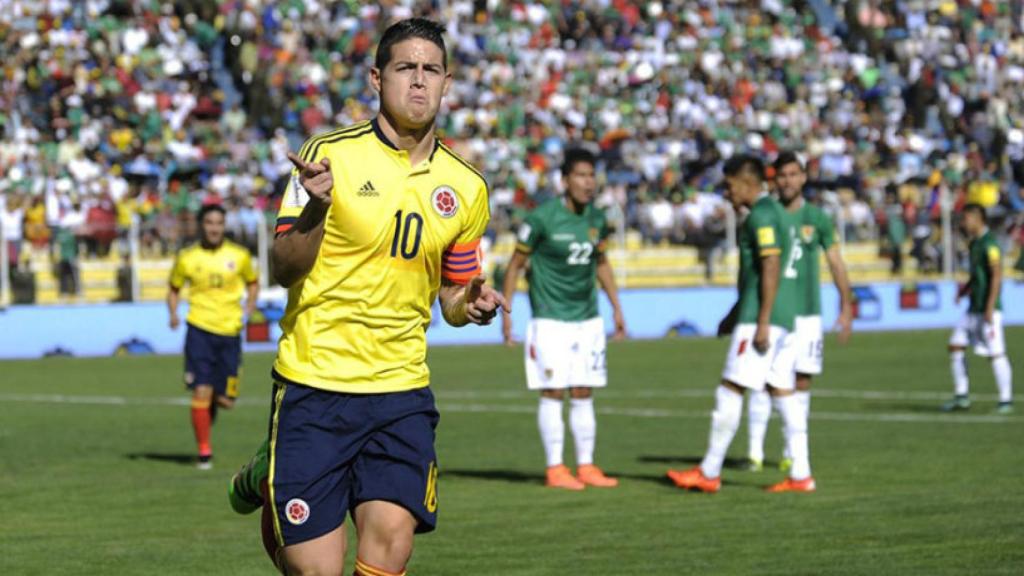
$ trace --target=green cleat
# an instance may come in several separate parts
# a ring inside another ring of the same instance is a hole
[[[996,414],[1003,415],[1009,415],[1014,413],[1014,408],[1012,402],[1000,402],[998,406],[995,411]]]
[[[245,465],[233,476],[229,485],[228,496],[232,509],[239,514],[249,514],[261,508],[265,502],[259,486],[267,479],[269,472],[269,441],[265,440],[250,461]]]
[[[966,411],[970,409],[971,405],[970,399],[965,395],[957,395],[950,401],[941,406],[941,410],[944,412]]]
[[[780,460],[779,465],[779,470],[783,472],[788,472],[792,468],[793,460],[787,457]]]
[[[743,466],[743,470],[744,469],[751,472],[761,472],[763,469],[763,460],[759,459],[752,458],[748,458],[746,462]]]

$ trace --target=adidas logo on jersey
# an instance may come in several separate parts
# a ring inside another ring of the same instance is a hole
[[[371,181],[368,180],[357,192],[357,196],[366,197],[378,197],[379,193],[374,187]]]

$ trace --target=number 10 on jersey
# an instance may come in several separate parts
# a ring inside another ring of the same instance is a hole
[[[423,217],[415,212],[411,212],[403,217],[403,210],[395,212],[395,229],[390,252],[391,257],[401,257],[407,260],[415,258],[418,253],[421,241],[423,224]]]

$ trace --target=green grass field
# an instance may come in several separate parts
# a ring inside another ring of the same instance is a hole
[[[811,452],[819,492],[809,495],[768,495],[761,488],[783,477],[773,468],[757,474],[728,468],[718,495],[683,493],[663,479],[666,468],[692,466],[705,451],[712,395],[725,352],[724,340],[669,340],[613,344],[609,351],[610,387],[598,394],[598,463],[623,479],[618,489],[568,493],[542,488],[543,459],[535,423],[535,397],[524,389],[521,350],[496,347],[438,348],[431,352],[434,385],[442,414],[438,446],[441,469],[439,530],[419,538],[409,573],[420,575],[713,574],[1021,574],[1024,566],[1024,402],[1015,416],[991,416],[995,403],[992,373],[982,360],[971,358],[975,407],[969,414],[943,415],[936,408],[950,391],[944,332],[857,335],[848,347],[827,346],[826,375],[818,381],[812,407]],[[177,356],[3,362],[0,371],[0,487],[5,511],[0,528],[0,574],[274,574],[260,546],[257,516],[237,516],[226,506],[225,483],[265,435],[269,400],[269,355],[248,355],[242,401],[233,412],[222,413],[214,430],[215,469],[201,473],[190,462],[194,448]],[[1024,328],[1007,331],[1011,359],[1024,359]],[[780,453],[777,417],[769,433],[768,457]],[[741,428],[730,454],[738,459],[746,453],[746,430]],[[567,458],[571,461],[571,436],[567,435]],[[1018,391],[1024,365],[1018,361]]]

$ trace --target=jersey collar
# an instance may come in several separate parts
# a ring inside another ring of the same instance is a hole
[[[383,132],[379,125],[377,118],[375,117],[371,120],[371,124],[374,134],[387,152],[391,155],[403,159],[407,165],[409,161],[409,156],[408,152],[397,147]],[[435,135],[433,148],[430,155],[426,161],[422,162],[419,166],[413,167],[413,172],[417,172],[426,171],[432,163],[440,144],[439,140]]]

